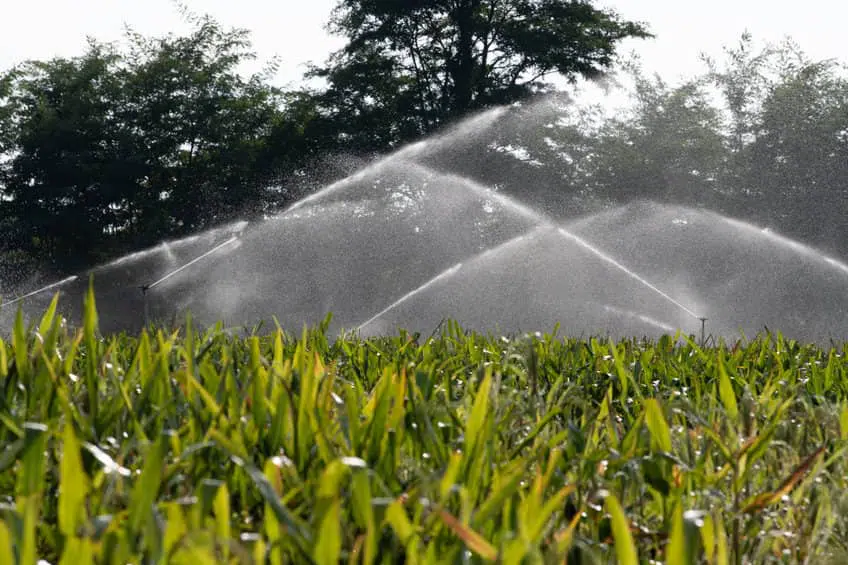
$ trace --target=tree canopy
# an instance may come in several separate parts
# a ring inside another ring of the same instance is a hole
[[[71,267],[104,258],[116,250],[151,244],[165,237],[187,233],[240,216],[261,201],[269,156],[265,142],[276,124],[278,93],[259,76],[244,78],[238,73],[238,65],[251,55],[245,31],[225,31],[211,19],[204,19],[188,37],[148,38],[129,32],[129,48],[123,51],[91,41],[82,57],[26,62],[4,75],[5,96],[0,107],[0,120],[8,114],[0,144],[5,145],[3,208],[8,223],[14,221],[18,245],[47,260]]]
[[[844,217],[848,210],[848,72],[834,61],[811,61],[792,43],[758,49],[748,34],[719,61],[707,60],[702,73],[674,85],[645,74],[637,63],[621,64],[614,54],[622,39],[649,37],[645,27],[580,0],[339,0],[328,27],[348,40],[323,66],[311,68],[302,87],[284,91],[271,85],[271,73],[242,74],[243,63],[254,57],[248,32],[225,28],[207,16],[193,19],[191,32],[183,36],[145,37],[130,30],[121,44],[90,43],[79,57],[24,62],[0,75],[0,285],[39,268],[68,273],[132,250],[232,220],[268,213],[351,172],[368,160],[486,106],[510,105],[495,127],[462,140],[461,145],[431,156],[431,165],[497,187],[538,208],[575,214],[636,198],[662,199],[728,211],[835,250],[848,238]],[[630,78],[630,109],[601,119],[597,105],[574,105],[564,87],[568,81],[614,72]]]
[[[407,2],[388,0],[341,0],[334,11],[328,29],[348,39],[346,46],[332,56],[325,66],[312,69],[311,76],[324,78],[329,86],[319,97],[344,139],[352,141],[359,147],[379,147],[398,143],[431,131],[454,118],[483,107],[514,102],[532,94],[554,90],[549,80],[555,75],[566,80],[595,77],[611,68],[617,44],[628,37],[650,37],[644,25],[623,20],[612,12],[596,8],[587,0],[418,0]]]

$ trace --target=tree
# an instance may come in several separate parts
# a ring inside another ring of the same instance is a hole
[[[241,76],[238,66],[254,57],[245,30],[226,30],[209,17],[198,18],[196,30],[184,37],[146,38],[131,32],[131,46],[123,72],[125,83],[125,103],[120,112],[125,122],[133,126],[135,147],[131,153],[141,159],[143,174],[139,178],[135,225],[155,236],[164,230],[169,233],[190,233],[250,212],[261,207],[266,178],[274,158],[267,150],[266,143],[278,114],[280,93],[268,86],[263,75]]]
[[[646,77],[638,65],[634,63],[627,66],[633,83],[631,112],[607,118],[592,137],[594,147],[587,153],[585,182],[592,192],[624,203],[634,198],[646,198],[692,204],[711,202],[722,187],[722,168],[727,156],[720,111],[712,106],[702,80],[693,79],[674,86],[669,85],[658,76]]]
[[[848,235],[844,220],[848,212],[848,81],[842,68],[832,61],[810,61],[802,56],[792,62],[785,57],[780,79],[773,84],[763,102],[758,121],[757,134],[749,149],[749,166],[745,172],[745,178],[755,194],[764,195],[753,203],[759,209],[759,214],[777,222],[781,230],[816,243],[839,249]]]
[[[346,46],[332,56],[325,67],[312,69],[311,76],[325,79],[329,87],[320,96],[324,112],[339,125],[339,140],[364,147],[390,146],[436,129],[446,121],[486,106],[509,103],[552,88],[546,80],[557,75],[573,82],[578,77],[595,77],[611,67],[618,42],[629,37],[650,37],[642,24],[621,20],[615,13],[597,9],[587,0],[416,0],[401,3],[394,0],[341,0],[334,12],[328,29],[349,39]]]
[[[7,212],[4,225],[15,233],[24,249],[65,269],[75,269],[118,253],[224,222],[262,207],[267,178],[271,175],[276,157],[266,144],[279,115],[279,93],[267,85],[264,76],[241,77],[239,65],[252,56],[245,31],[225,30],[209,18],[199,18],[192,33],[184,37],[145,38],[129,31],[127,51],[91,41],[82,57],[21,64],[0,83],[8,95],[0,96],[0,121],[7,115],[3,152],[5,158],[2,205]]]
[[[4,191],[9,217],[15,219],[19,242],[35,254],[53,258],[96,247],[104,228],[119,221],[115,204],[120,201],[125,190],[123,167],[117,152],[120,145],[121,125],[116,121],[114,109],[119,102],[120,87],[112,69],[117,57],[106,48],[92,43],[84,55],[76,59],[57,59],[47,62],[29,62],[14,70],[9,105],[13,114],[10,131],[13,142],[5,156],[8,160]]]

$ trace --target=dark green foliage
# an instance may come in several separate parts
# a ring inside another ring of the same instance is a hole
[[[60,267],[80,267],[124,249],[149,245],[165,237],[188,233],[244,215],[263,201],[262,189],[271,169],[271,157],[266,142],[278,115],[277,93],[258,76],[243,79],[237,67],[252,56],[244,31],[226,31],[209,19],[202,19],[189,36],[151,39],[129,32],[126,51],[91,42],[85,54],[77,58],[24,63],[4,76],[3,83],[8,95],[0,109],[0,117],[12,114],[0,146],[11,159],[5,166],[4,195],[5,224],[15,230],[19,247],[43,259],[58,262]]]
[[[342,0],[336,8],[328,29],[349,39],[345,48],[333,55],[325,67],[313,69],[311,75],[324,78],[330,86],[317,97],[337,128],[342,141],[354,143],[358,148],[381,148],[414,138],[470,111],[484,107],[509,103],[553,88],[545,79],[557,74],[568,79],[597,76],[611,67],[616,44],[624,38],[649,36],[642,25],[619,19],[615,14],[592,6],[592,2],[553,0],[425,0],[403,3],[379,0]]]

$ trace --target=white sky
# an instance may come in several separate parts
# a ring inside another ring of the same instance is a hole
[[[843,0],[812,0],[802,3],[783,0],[601,0],[599,5],[613,8],[626,18],[647,22],[658,37],[654,40],[625,42],[622,53],[634,51],[640,55],[647,70],[656,71],[670,80],[700,71],[698,52],[720,55],[722,45],[735,44],[743,31],[748,29],[757,41],[779,41],[788,34],[812,57],[848,60],[843,28],[848,18],[848,3]],[[4,6],[0,23],[0,70],[26,59],[42,59],[57,55],[74,56],[84,49],[86,35],[105,41],[121,38],[123,23],[129,24],[145,35],[188,30],[171,0],[7,0],[12,6]],[[281,64],[277,82],[282,84],[298,82],[306,61],[321,62],[329,52],[341,45],[341,39],[328,37],[322,27],[336,0],[182,0],[192,11],[210,14],[225,25],[249,28],[260,62],[278,56]]]

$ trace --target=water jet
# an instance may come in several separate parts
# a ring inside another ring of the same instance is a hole
[[[47,285],[38,289],[17,297],[7,302],[0,301],[0,310],[5,306],[9,306],[18,303],[47,291],[72,282],[78,279],[78,275],[72,275],[61,280]]]
[[[134,321],[177,317],[189,309],[198,325],[251,326],[275,316],[286,330],[297,330],[334,312],[332,329],[357,327],[363,334],[405,329],[429,329],[444,318],[454,318],[471,330],[548,330],[559,321],[573,335],[605,331],[622,335],[654,335],[700,322],[702,344],[706,339],[706,320],[709,315],[712,335],[735,335],[738,330],[757,332],[767,325],[804,339],[825,341],[848,332],[848,266],[805,245],[713,212],[642,200],[585,213],[585,206],[560,214],[533,195],[532,179],[505,179],[511,187],[527,185],[527,197],[504,194],[498,182],[480,182],[493,170],[510,171],[499,161],[513,157],[483,149],[491,144],[519,146],[503,136],[511,132],[502,108],[480,114],[445,133],[405,147],[324,188],[263,221],[205,232],[123,257],[93,269],[102,331],[135,330]],[[69,281],[62,292],[76,304],[87,290],[80,280]],[[38,310],[38,298],[25,302],[29,312]],[[522,136],[529,130],[520,124],[513,128]]]

